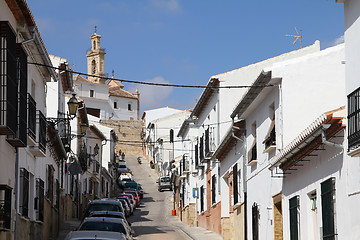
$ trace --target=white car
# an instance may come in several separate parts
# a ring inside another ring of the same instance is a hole
[[[126,236],[122,233],[118,232],[95,231],[72,231],[66,236],[65,240],[90,240],[94,239],[101,240],[126,240]]]

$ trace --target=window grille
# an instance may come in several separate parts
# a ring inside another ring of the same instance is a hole
[[[204,137],[202,136],[201,135],[200,140],[199,152],[200,154],[200,161],[203,161],[204,159]]]
[[[29,203],[29,173],[26,169],[22,168],[20,171],[20,180],[21,198],[21,204],[20,209],[21,207],[21,212],[22,216],[27,217],[28,217]]]
[[[31,138],[35,141],[36,141],[36,103],[35,101],[29,93],[28,95],[28,133]]]
[[[199,156],[198,149],[198,144],[196,144],[195,147],[195,167],[198,167],[199,161],[199,157],[198,154]]]
[[[5,185],[0,185],[0,229],[10,229],[11,227],[11,206],[12,190],[9,186]]]
[[[38,178],[36,181],[36,194],[35,209],[37,210],[36,213],[37,216],[36,217],[37,220],[42,221],[44,220],[44,182],[42,179]]]
[[[204,186],[201,186],[200,189],[200,212],[203,212],[204,210]]]
[[[354,148],[356,148],[360,146],[360,86],[359,88],[355,90],[355,91],[348,95],[348,151],[349,151]]]
[[[211,191],[212,195],[212,204],[215,204],[216,202],[216,175],[213,175],[212,178],[212,187]]]
[[[53,165],[48,165],[47,168],[47,187],[46,196],[49,200],[51,203],[53,200],[53,182],[54,174],[54,170],[52,166]]]
[[[39,130],[39,149],[43,151],[45,154],[46,150],[46,133],[47,123],[46,118],[41,111],[38,111]]]
[[[17,74],[16,67],[17,69],[16,48],[16,36],[12,30],[8,22],[0,22],[0,127],[0,134],[7,135],[12,135],[16,133],[18,122],[17,118],[18,108],[18,87]]]

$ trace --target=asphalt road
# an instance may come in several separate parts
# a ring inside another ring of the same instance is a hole
[[[133,216],[129,217],[128,221],[132,224],[132,228],[135,232],[134,238],[139,240],[166,239],[166,240],[173,239],[190,239],[186,234],[169,222],[169,216],[171,216],[172,204],[174,204],[170,201],[171,191],[164,190],[163,192],[158,192],[156,182],[156,175],[153,169],[151,169],[146,161],[139,165],[137,161],[137,156],[127,156],[126,159],[127,167],[132,170],[134,180],[141,184],[145,193],[140,205],[135,211]]]

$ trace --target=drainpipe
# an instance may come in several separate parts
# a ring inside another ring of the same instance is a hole
[[[243,169],[243,175],[242,179],[244,195],[244,232],[245,238],[243,239],[247,240],[247,185],[246,178],[247,174],[246,170],[247,164],[246,166],[247,161],[246,152],[246,142],[244,137],[242,138],[237,137],[234,132],[234,129],[241,129],[238,127],[234,126],[234,118],[232,118],[232,137],[241,142],[243,147],[242,150],[243,148],[242,156],[243,154],[243,166],[242,171]],[[244,136],[245,136],[245,134],[241,135]]]
[[[18,185],[19,171],[18,173],[19,167],[19,157],[18,148],[15,148],[15,152],[16,156],[15,161],[15,190],[14,188],[15,194],[15,218],[14,235],[14,240],[17,240],[17,235],[18,213],[18,203],[19,189]]]
[[[325,130],[329,128],[330,126],[330,124],[323,124],[322,126],[323,128],[321,133],[322,137],[322,143],[329,146],[335,147],[341,149],[343,149],[343,145],[342,144],[338,144],[333,142],[331,142],[326,139],[326,135]]]

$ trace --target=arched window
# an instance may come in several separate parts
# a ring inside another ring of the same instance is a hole
[[[96,49],[96,41],[94,39],[93,44],[93,49]]]
[[[118,108],[117,103],[117,101],[114,101],[114,109],[117,109]]]
[[[92,70],[92,74],[95,74],[96,72],[96,61],[94,60],[92,60],[92,64],[91,68]]]

